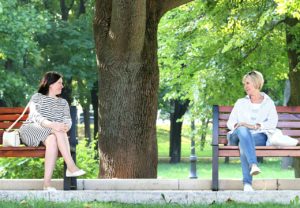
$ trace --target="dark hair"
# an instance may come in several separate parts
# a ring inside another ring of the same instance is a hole
[[[54,83],[58,81],[61,77],[62,79],[62,75],[57,72],[51,71],[49,72],[47,72],[43,77],[39,85],[38,92],[39,93],[44,94],[42,95],[47,95],[49,91],[49,86]]]

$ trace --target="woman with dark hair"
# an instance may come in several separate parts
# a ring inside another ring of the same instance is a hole
[[[25,145],[34,147],[38,146],[42,143],[46,146],[44,178],[44,190],[55,190],[55,188],[51,187],[51,180],[56,161],[59,149],[67,166],[66,177],[77,177],[85,174],[85,172],[77,167],[72,158],[70,152],[70,147],[67,133],[71,127],[72,123],[70,116],[69,106],[66,100],[59,97],[63,88],[63,83],[62,76],[56,72],[47,72],[42,79],[39,86],[38,93],[34,94],[31,98],[29,107],[30,111],[28,118],[20,128],[20,136],[22,141]]]

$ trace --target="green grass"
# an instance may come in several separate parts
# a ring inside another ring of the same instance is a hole
[[[259,164],[263,172],[254,178],[273,179],[278,179],[276,178],[285,179],[294,179],[294,173],[293,169],[285,170],[281,169],[281,158],[265,158],[264,164]],[[158,178],[167,179],[185,179],[189,178],[190,168],[190,162],[184,162],[177,164],[170,164],[167,162],[159,162],[158,167]],[[199,145],[197,145],[196,154],[198,158],[197,169],[197,174],[199,179],[211,179],[212,175],[212,164],[210,160],[204,160],[203,156],[204,157],[211,157],[212,153],[212,150],[210,145],[211,141],[211,134],[208,134],[208,140],[203,151],[200,151]],[[241,179],[242,175],[241,168],[239,160],[236,158],[231,160],[229,164],[224,164],[224,159],[220,159],[220,164],[219,169],[220,179]],[[165,157],[169,157],[169,125],[166,124],[157,126],[158,148],[158,154],[159,158]],[[190,140],[189,135],[190,135],[188,126],[183,126],[182,137],[182,157],[190,157]],[[83,131],[83,127],[82,124],[79,128],[79,136]],[[97,178],[96,174],[95,176],[91,178]],[[94,168],[98,170],[98,166]]]
[[[294,179],[294,173],[293,169],[281,169],[280,160],[276,159],[270,159],[259,165],[262,170],[262,173],[256,176],[255,175],[255,179],[279,179],[277,178],[284,179]],[[190,168],[190,163],[182,163],[176,164],[164,163],[160,162],[158,166],[158,178],[165,179],[185,179],[189,178]],[[232,161],[228,164],[224,164],[224,160],[221,159],[219,163],[219,175],[220,179],[241,179],[242,177],[240,162],[236,160]],[[199,179],[212,179],[212,166],[211,161],[201,161],[197,163],[197,175]]]
[[[248,208],[267,208],[271,207],[274,208],[291,207],[289,208],[299,207],[299,204],[293,205],[295,204],[285,204],[287,205],[279,204],[268,203],[258,204],[254,204],[236,203],[232,201],[220,204],[215,203],[208,205],[194,204],[190,205],[168,204],[134,204],[114,203],[116,202],[111,203],[89,202],[91,203],[83,202],[76,202],[62,203],[58,202],[36,201],[26,201],[24,200],[20,202],[10,201],[0,201],[0,208],[17,208],[21,207],[28,208],[63,208],[67,207],[78,208],[154,208],[158,207],[163,208],[217,208],[241,208],[239,207]]]
[[[164,124],[162,125],[158,125],[157,128],[157,134],[158,152],[158,156],[161,157],[169,157],[169,132],[170,128],[169,124]],[[181,156],[184,157],[188,157],[190,156],[191,148],[191,140],[189,136],[189,127],[187,126],[183,126],[182,132],[181,151]],[[207,138],[208,138],[204,148],[205,149],[201,150],[200,149],[199,140],[198,142],[196,137],[196,152],[197,156],[202,157],[210,157],[212,156],[211,145],[211,134],[208,134]]]

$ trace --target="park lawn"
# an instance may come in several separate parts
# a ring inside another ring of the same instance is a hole
[[[170,125],[168,124],[159,124],[161,125],[157,125],[157,133],[158,153],[158,157],[169,157],[169,146],[170,148],[169,141],[169,137]],[[181,153],[181,157],[188,157],[190,156],[191,148],[191,140],[189,136],[190,134],[189,126],[187,125],[183,125],[182,132]],[[207,141],[205,145],[204,150],[200,150],[199,139],[196,138],[196,155],[200,157],[210,157],[212,156],[211,141],[211,134],[210,132],[207,136]]]
[[[158,207],[163,208],[183,208],[181,207],[190,208],[241,208],[239,207],[248,208],[270,208],[268,207],[277,208],[282,208],[286,207],[293,208],[299,207],[299,204],[295,203],[296,204],[280,204],[268,203],[256,204],[236,203],[232,201],[220,204],[216,203],[206,205],[196,204],[188,205],[182,204],[184,205],[168,203],[164,204],[130,204],[111,202],[107,203],[95,202],[73,202],[63,203],[59,202],[39,201],[26,201],[24,200],[20,202],[10,201],[0,201],[0,208],[17,208],[22,207],[27,208],[63,208],[67,207],[78,208],[154,208]]]
[[[265,158],[264,164],[259,164],[263,172],[254,178],[273,179],[279,178],[284,179],[294,179],[294,173],[293,169],[285,170],[281,170],[280,159],[282,158]],[[189,178],[190,166],[190,162],[184,162],[177,164],[172,164],[165,162],[160,161],[158,165],[158,178],[167,179],[185,179]],[[197,169],[197,174],[199,179],[212,179],[212,164],[210,158],[211,158],[212,152],[210,144],[211,140],[211,136],[210,132],[207,136],[208,140],[203,151],[200,152],[199,141],[196,150],[196,154],[198,158]],[[220,179],[241,179],[242,176],[240,164],[239,160],[236,158],[231,160],[229,164],[224,164],[224,159],[220,159],[220,165],[219,169]],[[159,159],[160,158],[168,157],[169,151],[169,124],[161,124],[157,126],[158,150]],[[190,157],[190,150],[189,125],[183,125],[182,140],[182,157]],[[79,126],[79,131],[83,131],[83,125]],[[96,175],[90,178],[97,178],[97,175]],[[98,166],[94,168],[98,171]],[[209,158],[204,160],[203,157]]]
[[[267,158],[263,163],[259,165],[262,170],[262,173],[254,177],[254,179],[279,179],[277,178],[284,179],[294,179],[294,169],[281,169],[280,159],[276,158]],[[190,172],[190,163],[183,163],[173,164],[160,162],[158,166],[158,178],[165,179],[188,179]],[[220,179],[241,179],[242,175],[241,168],[239,160],[231,160],[229,164],[225,164],[223,159],[220,159],[219,164],[219,175]],[[197,162],[197,175],[199,179],[212,179],[212,165],[211,161],[203,160]]]

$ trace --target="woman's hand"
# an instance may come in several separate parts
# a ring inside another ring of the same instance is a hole
[[[51,127],[53,130],[61,132],[67,132],[69,128],[68,127],[66,124],[58,122],[52,122]]]
[[[243,126],[250,129],[254,129],[255,130],[259,128],[260,127],[256,124],[254,125],[248,124],[244,122],[239,122],[241,123],[237,123],[235,126],[235,129],[241,126]]]

